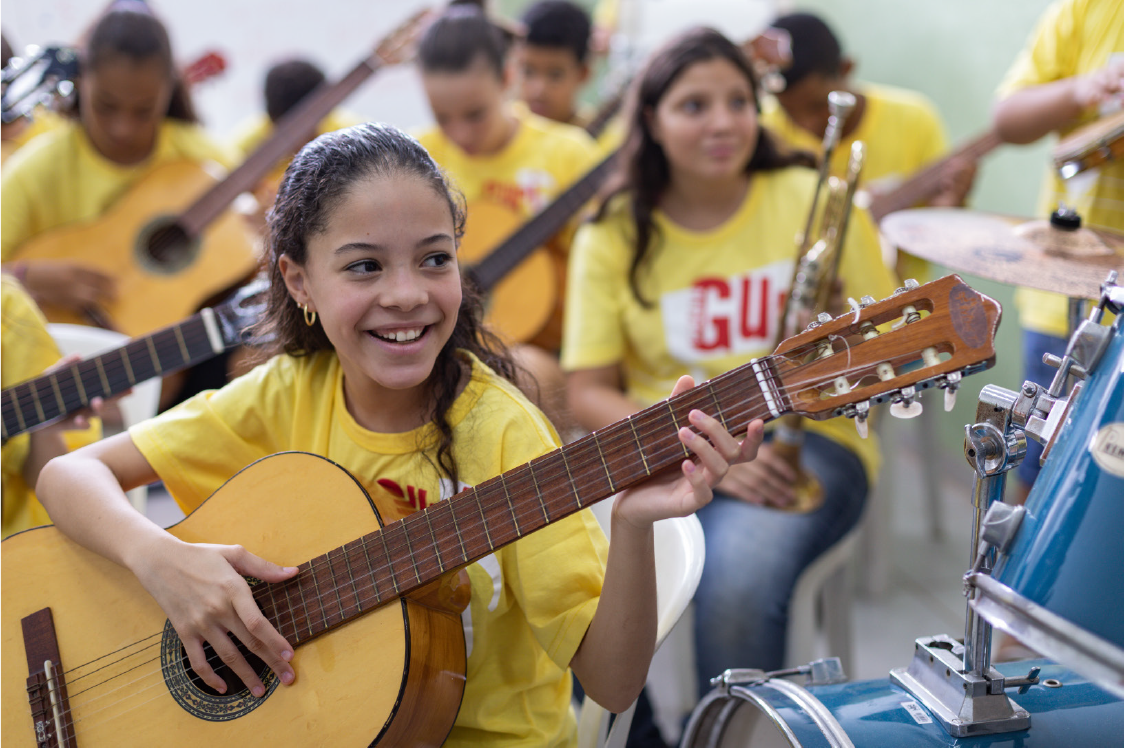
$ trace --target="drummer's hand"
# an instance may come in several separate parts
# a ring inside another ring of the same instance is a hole
[[[728,431],[719,420],[699,410],[689,412],[690,429],[685,424],[674,436],[697,458],[698,463],[684,459],[678,469],[660,472],[640,485],[620,493],[615,502],[613,510],[614,517],[640,529],[651,528],[652,523],[666,518],[690,515],[710,502],[713,496],[712,488],[727,474],[730,468],[754,459],[761,442],[764,430],[761,420],[751,422],[742,441]],[[691,376],[682,376],[671,393],[677,395],[695,386]]]
[[[770,442],[761,445],[754,461],[731,466],[726,475],[717,487],[718,491],[749,503],[784,508],[792,504],[796,498],[794,486],[797,477],[792,467],[777,454]]]
[[[930,202],[931,207],[960,207],[964,205],[969,192],[973,185],[977,171],[977,164],[975,160],[963,157],[956,157],[951,159],[943,167],[939,177],[940,191]]]
[[[1083,76],[1076,76],[1075,81],[1074,91],[1075,103],[1083,110],[1092,109],[1105,102],[1115,99],[1121,100],[1125,84],[1125,61],[1119,55],[1103,68]]]
[[[51,260],[39,260],[27,262],[24,284],[28,291],[38,303],[45,303],[80,312],[88,308],[105,306],[116,298],[116,282],[112,277],[92,268],[71,261]]]
[[[291,664],[293,648],[262,614],[243,575],[255,577],[267,582],[279,582],[297,574],[296,567],[283,568],[259,558],[239,546],[185,543],[165,534],[158,547],[144,548],[133,572],[165,612],[184,645],[193,670],[210,686],[220,693],[226,693],[226,683],[213,669],[221,664],[228,666],[257,697],[264,695],[264,686],[227,634],[232,633],[287,685],[296,679]],[[211,644],[217,658],[208,662],[203,646],[205,642]]]

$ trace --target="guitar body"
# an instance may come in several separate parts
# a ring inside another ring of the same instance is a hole
[[[51,607],[78,745],[84,748],[180,744],[317,746],[438,745],[444,740],[457,714],[464,686],[465,648],[458,612],[408,599],[395,600],[296,647],[293,662],[298,680],[288,688],[268,674],[266,697],[256,700],[245,690],[225,696],[209,695],[184,679],[178,657],[162,663],[161,652],[178,651],[178,641],[160,637],[167,618],[130,572],[74,544],[51,526],[13,535],[1,544],[4,603],[2,611],[2,736],[5,746],[32,746],[36,737],[25,682],[29,672],[20,620],[45,607]],[[260,557],[295,566],[376,529],[382,524],[365,492],[347,472],[325,459],[303,453],[282,453],[257,462],[240,472],[170,532],[188,542],[239,543]],[[187,703],[202,716],[188,712]]]
[[[117,301],[104,310],[113,324],[121,331],[133,338],[173,323],[196,312],[208,299],[254,275],[259,263],[251,235],[240,217],[228,210],[206,229],[190,256],[164,267],[150,260],[142,249],[143,239],[156,218],[172,219],[217,181],[199,165],[186,160],[162,165],[140,181],[97,220],[59,227],[27,242],[16,254],[18,260],[71,260],[98,269],[118,279]],[[78,312],[45,305],[43,310],[49,321],[90,325],[90,319]]]
[[[540,248],[531,253],[493,288],[485,300],[485,322],[509,343],[534,343],[550,350],[557,350],[561,341],[562,282],[565,277],[565,255],[552,249]],[[459,251],[459,261],[462,267],[469,267],[486,257],[491,251],[524,223],[524,219],[509,209],[491,202],[479,202],[468,205],[466,229]]]

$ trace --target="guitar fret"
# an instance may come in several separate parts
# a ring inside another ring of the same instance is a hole
[[[543,499],[539,482],[535,476],[534,469],[534,461],[528,463],[528,467],[530,472],[533,485],[535,486],[537,498],[543,512],[544,522],[549,523],[550,519]]]
[[[433,543],[434,550],[439,569],[441,573],[445,572],[444,564],[441,558],[440,549],[433,529],[432,522],[427,511],[423,511],[422,513],[426,520]]]
[[[468,555],[466,551],[456,515],[456,506],[451,500],[446,502],[450,515],[452,519],[455,532],[461,551],[463,564],[464,563],[468,562]]]
[[[617,493],[612,476],[600,444],[597,432],[594,432],[592,435],[604,468],[610,487],[611,493]]]
[[[285,593],[286,603],[287,608],[290,615],[291,622],[293,630],[294,645],[301,640],[297,629],[296,616],[289,593],[289,587],[292,579],[285,582],[282,587]]]
[[[522,534],[509,491],[506,484],[506,480],[502,472],[499,477],[503,491],[509,507],[509,511],[513,521],[516,531],[517,537],[522,537]]]
[[[382,543],[385,555],[387,559],[387,566],[394,590],[396,595],[401,594],[395,575],[394,567],[385,538],[385,529],[378,534]]]
[[[112,391],[105,371],[101,357],[99,357],[94,359],[97,371],[101,382],[103,394],[108,394]]]
[[[710,395],[715,408],[715,413],[724,428],[729,431],[729,427],[728,426],[720,404],[714,390],[712,385],[709,381],[707,384],[707,390]]]
[[[577,488],[567,460],[565,451],[561,450],[560,449],[559,454],[561,456],[563,465],[565,469],[571,485],[571,491],[573,494],[578,508],[583,508],[579,497]]]
[[[348,578],[351,584],[356,603],[357,613],[362,613],[363,611],[358,588],[356,582],[356,577],[351,566],[348,552],[345,544],[343,551],[343,556]]]
[[[148,336],[145,340],[152,362],[157,374],[162,374],[162,368],[153,340],[153,336]]]
[[[176,325],[173,329],[175,334],[182,358],[184,363],[190,362],[190,356],[182,330],[182,325]]]
[[[57,379],[57,375],[53,373],[47,377],[52,387],[59,410],[60,415],[67,413],[67,408],[63,399]]]
[[[323,597],[320,592],[316,572],[315,558],[310,562],[310,572],[313,582],[315,599],[320,609],[325,629],[329,626],[323,599]]]
[[[127,378],[131,385],[135,385],[136,381],[130,361],[125,348],[120,348],[120,356],[126,372]]]
[[[633,421],[633,416],[629,415],[626,420],[632,432],[637,448],[637,452],[640,454],[645,470],[647,476],[651,476],[652,472],[647,460]]]
[[[81,374],[77,362],[71,366],[70,370],[78,391],[80,402],[84,405],[88,404],[89,402],[83,382]]]
[[[281,634],[281,628],[280,617],[277,610],[277,607],[273,592],[273,585],[266,583],[265,588],[268,594],[271,608],[273,614],[272,618]]]
[[[368,570],[368,575],[372,580],[372,588],[375,594],[377,604],[382,602],[382,596],[378,589],[377,583],[378,579],[374,572],[374,568],[371,561],[368,549],[368,545],[366,539],[361,539],[361,544]]]
[[[679,427],[674,410],[672,408],[670,399],[665,401],[672,419],[672,424],[678,432]],[[686,457],[690,458],[691,454],[688,448],[682,441],[678,441]]]
[[[344,606],[340,590],[341,585],[337,583],[337,579],[331,555],[331,550],[326,555],[328,562],[328,567],[329,579],[336,596],[341,618],[341,624],[345,619]]]
[[[26,430],[26,422],[22,413],[19,401],[17,397],[17,392],[14,388],[8,392],[10,392],[10,398],[12,401],[14,407],[14,411],[21,431]]]
[[[32,382],[30,389],[33,404],[40,423],[41,422],[46,421],[43,408],[34,382]]]
[[[310,638],[314,637],[314,633],[311,624],[311,616],[309,613],[308,605],[304,595],[304,585],[300,574],[297,575],[297,588],[300,596],[302,609],[304,613],[306,626]],[[311,561],[309,568],[311,573]]]
[[[484,514],[482,505],[480,499],[480,495],[478,491],[474,491],[474,496],[482,521],[482,526],[484,530],[488,544],[490,550],[495,548],[490,536],[487,519]]]
[[[404,521],[401,532],[406,544],[407,554],[416,577],[417,582],[421,584],[421,579],[417,563],[410,538],[409,528],[406,527]]]

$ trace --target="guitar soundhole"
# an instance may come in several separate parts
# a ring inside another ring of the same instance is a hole
[[[199,252],[199,242],[188,235],[184,228],[175,222],[174,218],[158,217],[145,226],[140,232],[136,249],[137,261],[140,266],[155,274],[175,274],[193,263]]]
[[[237,694],[244,691],[248,691],[248,688],[234,671],[227,666],[214,651],[210,644],[204,644],[204,652],[208,662],[217,674],[227,685],[226,695]],[[186,650],[181,646],[181,662],[192,684],[201,691],[212,696],[223,696],[204,681],[191,667]],[[251,668],[264,683],[269,669],[263,661],[251,652],[235,638],[231,637],[239,651],[247,661]]]
[[[226,721],[238,718],[254,710],[266,702],[281,682],[266,665],[242,646],[238,645],[239,650],[259,677],[267,690],[262,698],[254,697],[245,685],[218,657],[209,645],[204,648],[208,661],[227,685],[227,693],[220,694],[208,685],[192,670],[184,647],[170,622],[166,622],[160,645],[161,670],[168,692],[183,709],[193,716],[208,721]]]

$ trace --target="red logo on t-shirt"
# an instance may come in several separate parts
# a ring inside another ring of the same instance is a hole
[[[419,489],[411,485],[407,485],[404,490],[396,481],[386,478],[381,478],[375,482],[389,492],[395,499],[395,501],[403,504],[407,504],[416,510],[426,509],[427,505],[427,493],[425,489]]]

